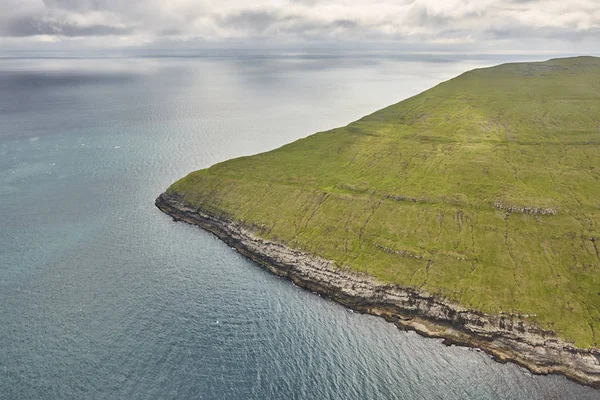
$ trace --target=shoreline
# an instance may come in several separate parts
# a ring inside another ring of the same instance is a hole
[[[289,279],[296,285],[321,295],[355,311],[382,317],[402,330],[412,330],[425,337],[442,338],[445,345],[457,345],[480,349],[490,355],[498,362],[513,362],[538,375],[561,374],[578,383],[600,389],[600,349],[581,349],[559,338],[551,331],[542,329],[514,315],[509,314],[493,315],[465,308],[430,294],[394,285],[384,284],[367,275],[336,267],[334,262],[256,236],[241,224],[211,215],[184,203],[181,196],[165,192],[156,199],[155,206],[175,220],[198,226],[210,232],[245,256],[258,263],[276,275]]]

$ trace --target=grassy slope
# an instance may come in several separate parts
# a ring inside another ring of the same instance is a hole
[[[506,64],[496,67],[471,71],[409,99],[365,117],[345,127],[318,133],[267,153],[231,160],[188,175],[169,188],[184,195],[188,202],[241,221],[255,228],[262,237],[280,240],[293,247],[304,249],[385,281],[423,289],[486,312],[518,312],[535,315],[530,318],[582,347],[598,346],[600,339],[600,62],[600,58],[582,57],[535,63]],[[552,208],[559,211],[556,215],[509,214],[494,207],[495,202],[507,206]]]

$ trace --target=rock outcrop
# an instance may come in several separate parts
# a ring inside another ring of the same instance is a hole
[[[551,208],[533,207],[511,206],[504,205],[501,203],[494,203],[494,208],[498,210],[504,211],[507,213],[521,213],[531,215],[555,215],[559,212],[555,209]]]
[[[175,220],[193,224],[211,232],[244,255],[265,267],[275,274],[289,279],[299,286],[317,293],[359,312],[380,316],[393,323],[400,329],[411,330],[428,337],[443,338],[446,345],[454,344],[478,348],[488,353],[501,362],[512,361],[537,374],[560,373],[573,380],[600,389],[600,352],[596,349],[580,349],[560,339],[551,331],[545,330],[525,320],[523,316],[510,314],[491,315],[461,307],[436,296],[395,285],[385,285],[369,276],[336,266],[334,262],[256,236],[251,230],[237,222],[233,222],[188,205],[177,194],[164,193],[156,199],[156,206]]]

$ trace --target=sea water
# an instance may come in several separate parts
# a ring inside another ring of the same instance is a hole
[[[514,364],[498,364],[484,353],[403,332],[379,318],[357,314],[266,272],[209,234],[191,226],[175,222],[155,208],[152,201],[174,181],[192,171],[234,157],[266,151],[312,133],[343,125],[474,67],[497,64],[508,57],[405,56],[389,54],[241,54],[230,52],[163,56],[65,58],[61,56],[0,58],[0,399],[600,399],[600,392],[573,383],[560,376],[536,377]]]

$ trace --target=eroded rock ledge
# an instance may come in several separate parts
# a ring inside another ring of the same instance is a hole
[[[537,374],[560,373],[573,380],[600,389],[600,351],[596,349],[580,349],[556,337],[552,331],[543,330],[515,315],[507,314],[491,315],[462,307],[426,293],[393,285],[382,284],[371,277],[338,267],[331,261],[289,248],[280,243],[269,241],[256,236],[248,229],[239,223],[229,221],[185,204],[179,195],[163,193],[156,200],[156,206],[177,221],[183,221],[200,227],[211,232],[244,255],[261,264],[275,274],[289,279],[299,286],[320,294],[356,311],[383,317],[401,329],[412,330],[426,337],[443,338],[445,344],[454,344],[478,348],[488,353],[501,362],[512,361]]]

